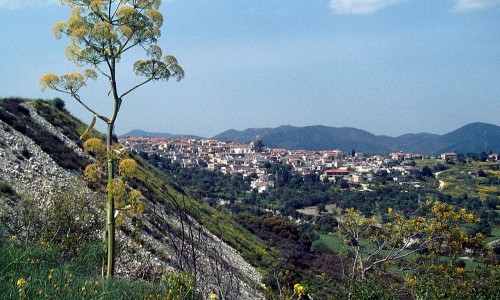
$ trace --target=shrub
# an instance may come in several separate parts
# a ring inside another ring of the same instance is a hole
[[[0,181],[0,192],[4,194],[13,194],[13,190],[11,186],[8,183],[4,181]]]
[[[21,155],[27,159],[31,158],[32,155],[27,148],[23,148],[21,152]]]
[[[58,98],[54,98],[53,102],[52,103],[55,108],[62,111],[63,110],[65,109],[65,103],[62,99]]]

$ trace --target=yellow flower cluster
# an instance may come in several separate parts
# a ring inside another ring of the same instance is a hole
[[[155,9],[151,9],[146,12],[146,16],[147,16],[149,21],[157,27],[161,27],[163,23],[163,17],[161,13],[157,10]]]
[[[106,152],[106,147],[99,138],[88,138],[90,139],[86,140],[83,146],[85,152],[88,153],[94,153],[96,156],[98,160],[104,157]]]
[[[18,279],[16,284],[19,289],[24,289],[26,284],[26,280],[23,278],[19,278],[21,279]]]
[[[93,26],[92,31],[93,35],[98,39],[107,40],[112,38],[114,34],[113,28],[111,24],[107,22],[98,22]]]
[[[404,278],[405,281],[407,285],[411,286],[411,285],[415,284],[416,280],[414,277],[413,277],[408,276]]]
[[[41,91],[44,92],[47,87],[53,89],[55,89],[57,85],[59,82],[59,78],[57,75],[52,73],[49,73],[44,75],[39,79],[39,83],[41,86]]]
[[[89,4],[89,8],[94,11],[96,12],[99,11],[106,9],[107,6],[106,5],[103,0],[94,0]]]
[[[294,286],[294,294],[296,294],[299,298],[305,295],[305,287],[300,284],[301,283],[296,283]]]
[[[127,158],[128,159],[123,159],[119,164],[119,169],[120,175],[121,175],[126,178],[130,178],[135,176],[136,175],[138,170],[138,166],[137,162],[133,159]]]
[[[106,189],[109,195],[110,193],[115,199],[119,200],[124,198],[126,194],[126,186],[124,181],[120,178],[114,178],[111,182],[107,187]]]
[[[92,164],[87,165],[84,171],[84,176],[87,181],[92,182],[96,182],[100,180],[102,176],[100,171],[99,173],[98,165],[94,163]]]

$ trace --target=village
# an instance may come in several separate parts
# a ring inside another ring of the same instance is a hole
[[[258,138],[249,144],[219,141],[212,139],[127,137],[119,140],[129,151],[143,152],[149,155],[156,154],[179,164],[185,168],[199,166],[211,171],[219,171],[226,174],[241,174],[244,178],[254,176],[250,187],[260,192],[264,192],[273,188],[276,180],[275,174],[268,174],[267,170],[271,163],[284,163],[290,165],[293,171],[303,175],[314,174],[319,175],[321,180],[335,181],[344,180],[350,184],[356,184],[364,189],[368,189],[369,184],[377,174],[386,173],[391,174],[392,180],[402,185],[406,185],[416,188],[421,188],[421,183],[414,180],[414,175],[421,171],[415,164],[414,160],[432,158],[452,162],[457,159],[457,154],[453,152],[443,153],[436,157],[430,157],[422,154],[395,152],[388,155],[372,155],[368,156],[354,150],[350,153],[344,153],[339,150],[320,150],[316,151],[304,150],[291,150],[265,147]]]

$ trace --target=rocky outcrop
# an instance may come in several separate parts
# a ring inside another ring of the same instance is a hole
[[[197,287],[202,294],[208,296],[212,291],[218,294],[224,299],[264,299],[260,291],[261,274],[243,259],[237,251],[212,234],[191,217],[185,214],[173,212],[168,204],[144,199],[146,211],[139,222],[128,222],[118,232],[117,237],[120,250],[117,263],[117,273],[121,276],[146,279],[168,272],[182,271],[192,273],[197,283]],[[50,207],[56,193],[62,190],[71,189],[87,197],[104,197],[98,193],[89,189],[78,171],[71,171],[61,167],[31,139],[17,131],[5,122],[0,121],[0,179],[10,184],[17,194],[37,199],[41,212]],[[22,104],[29,110],[31,119],[58,137],[77,157],[85,155],[79,146],[68,138],[57,128],[38,115],[30,105]],[[104,217],[104,212],[96,207],[96,217]],[[6,205],[5,201],[0,198],[0,205]],[[95,232],[96,236],[100,236],[103,232]]]

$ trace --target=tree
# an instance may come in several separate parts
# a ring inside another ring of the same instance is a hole
[[[108,195],[107,204],[106,240],[107,248],[107,277],[114,275],[115,253],[115,199],[111,191],[115,175],[115,162],[113,158],[112,137],[116,120],[125,96],[150,81],[166,81],[173,76],[179,80],[184,77],[184,72],[173,55],[162,56],[162,50],[156,43],[161,34],[160,30],[163,20],[162,14],[158,10],[162,0],[61,0],[62,4],[71,8],[70,18],[65,22],[59,22],[53,26],[53,33],[58,40],[64,36],[70,39],[70,44],[65,50],[66,57],[80,67],[85,65],[93,67],[82,72],[75,72],[61,76],[51,73],[42,76],[39,81],[42,91],[48,88],[70,95],[94,116],[89,129],[91,129],[97,118],[105,122],[107,126],[106,138]],[[110,87],[108,94],[112,99],[113,107],[109,118],[96,112],[79,96],[79,89],[86,85],[89,79],[96,80],[98,72],[109,81]],[[148,58],[144,60],[138,60],[133,65],[133,70],[136,75],[144,77],[140,82],[133,86],[123,90],[119,89],[117,83],[121,74],[118,68],[119,63],[126,53],[133,48],[140,48],[144,49]]]
[[[429,202],[422,208],[425,212],[424,216],[413,216],[401,214],[388,207],[389,219],[384,223],[379,223],[376,216],[366,218],[352,208],[347,210],[338,224],[339,233],[343,236],[345,242],[352,253],[351,277],[367,280],[369,273],[384,272],[389,272],[389,266],[396,268],[400,271],[429,267],[441,256],[450,256],[452,263],[456,263],[460,256],[472,256],[481,257],[487,253],[483,235],[479,233],[473,236],[468,236],[458,228],[460,224],[466,223],[471,224],[479,222],[478,218],[464,209],[458,210],[449,205],[439,202]]]
[[[424,166],[421,172],[422,176],[431,177],[433,177],[432,169],[426,165],[427,166]]]
[[[54,98],[53,100],[53,104],[56,109],[61,110],[61,111],[65,109],[65,103],[62,99],[58,98]]]
[[[488,153],[484,152],[486,151],[481,151],[481,153],[479,155],[479,160],[483,162],[486,162],[488,158]]]
[[[257,152],[259,153],[263,151],[264,147],[264,144],[261,139],[260,139],[258,135],[254,141],[252,141],[252,148],[251,146],[252,151]]]

